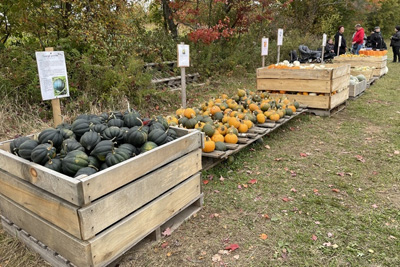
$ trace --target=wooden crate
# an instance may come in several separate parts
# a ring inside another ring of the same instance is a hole
[[[374,67],[378,69],[381,69],[386,67],[387,63],[387,56],[383,56],[375,57],[377,56],[356,57],[344,57],[340,56],[334,58],[333,62],[339,64],[350,64],[352,68],[357,67],[361,67],[365,66]]]
[[[367,80],[365,80],[360,82],[355,85],[350,85],[349,88],[349,97],[356,97],[361,94],[366,90],[367,86]]]
[[[179,138],[171,142],[92,175],[74,179],[18,157],[8,152],[10,141],[1,143],[0,156],[0,202],[1,214],[78,266],[101,266],[113,259],[157,225],[163,223],[181,209],[200,196],[200,176],[203,139],[201,132],[176,129]],[[41,231],[32,229],[30,217],[36,218]],[[133,226],[139,230],[126,229]],[[160,216],[153,214],[156,209]]]
[[[373,76],[373,73],[376,69],[367,70],[363,71],[357,71],[353,69],[355,68],[351,68],[350,74],[353,76],[357,76],[361,74],[365,76],[367,81],[371,80]]]
[[[378,69],[379,68],[375,69],[374,69],[372,73],[372,76],[375,77],[381,77],[386,74],[386,68],[382,68]]]
[[[331,64],[327,65],[325,69],[275,69],[261,68],[257,69],[257,90],[280,91],[297,92],[333,93],[332,92],[340,90],[348,86],[350,74],[350,65],[339,65]]]

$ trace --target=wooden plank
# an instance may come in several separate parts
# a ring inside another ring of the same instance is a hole
[[[69,202],[78,206],[83,204],[82,190],[82,186],[80,181],[72,178],[30,161],[26,160],[15,155],[0,149],[0,169],[5,171],[36,186]]]
[[[177,139],[162,146],[156,148],[150,151],[113,166],[105,170],[85,178],[81,180],[83,184],[83,194],[85,204],[88,204],[98,198],[154,170],[198,148],[202,148],[202,135],[199,131],[195,131],[183,137]]]
[[[257,79],[257,90],[285,91],[296,92],[307,92],[326,93],[330,93],[331,87],[331,80],[307,80],[293,79],[289,80],[283,79]]]
[[[222,158],[225,154],[227,152],[214,150],[213,152],[203,152],[202,155],[203,157],[218,158]]]
[[[332,79],[331,88],[331,92],[338,91],[344,88],[348,87],[348,86],[350,82],[350,75],[344,75],[346,76],[342,76],[333,80]]]
[[[114,223],[125,217],[142,206],[149,202],[178,184],[201,170],[201,149],[198,149],[162,167],[118,190],[94,202],[90,205],[78,210],[81,223],[82,235],[82,240],[87,240]]]
[[[130,247],[132,243],[136,242],[142,239],[150,233],[158,226],[176,214],[189,203],[198,198],[201,193],[200,189],[200,174],[197,174],[181,184],[158,198],[145,206],[127,218],[101,233],[90,241],[93,257],[93,262],[95,266],[103,264],[108,262],[125,251],[127,247]]]
[[[332,96],[331,97],[330,109],[332,109],[337,106],[341,104],[346,101],[349,97],[349,88],[346,88],[346,89]]]
[[[257,79],[284,79],[285,81],[289,79],[302,80],[331,80],[333,68],[319,69],[278,69],[258,68],[257,71]]]
[[[225,143],[226,147],[230,150],[234,150],[238,148],[239,146],[240,145],[236,144]]]
[[[344,64],[350,64],[352,68],[359,67],[363,67],[365,66],[379,68],[383,68],[387,65],[386,64],[387,61],[382,59],[383,58],[375,57],[358,57],[354,58],[334,57],[336,58],[332,61],[335,63]]]
[[[0,142],[0,150],[3,150],[7,152],[10,152],[10,144],[12,140],[8,140],[6,141]]]
[[[0,170],[0,194],[4,195],[20,205],[36,214],[42,218],[54,224],[77,238],[81,238],[79,220],[77,212],[78,207],[71,204],[57,197],[52,195],[41,189],[36,187],[25,181],[21,180],[14,176],[4,171]]]
[[[90,244],[88,242],[80,240],[72,236],[53,225],[16,203],[0,194],[0,207],[2,215],[3,215],[17,225],[34,237],[69,260],[77,266],[89,266],[91,262]]]
[[[304,105],[308,106],[309,108],[328,109],[329,109],[330,100],[330,96],[320,96],[300,95],[293,95],[287,94],[286,97],[291,101],[295,100],[301,104]],[[280,94],[273,94],[279,96],[283,96]]]
[[[267,128],[271,128],[275,127],[276,123],[275,122],[271,122],[269,123],[257,124],[258,127]]]
[[[37,253],[46,261],[52,265],[50,266],[59,267],[71,267],[75,266],[68,261],[59,257],[55,257],[56,252],[46,246],[43,246],[43,243],[34,240],[26,231],[22,230],[17,230],[13,224],[7,223],[6,218],[1,215],[1,220],[3,229],[9,234],[13,237],[18,239],[20,241],[30,249]]]
[[[344,76],[348,76],[350,73],[350,64],[342,64],[338,65],[332,64],[336,66],[335,67],[333,70],[332,75],[332,80],[333,80],[340,77]]]
[[[373,69],[372,74],[373,77],[380,77],[384,75],[385,73],[385,68],[375,68],[377,69]]]

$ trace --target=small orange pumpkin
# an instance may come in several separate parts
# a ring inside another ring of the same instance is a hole
[[[213,141],[208,137],[206,137],[204,141],[204,147],[202,151],[208,153],[213,152],[215,149],[215,142]]]
[[[235,133],[229,132],[225,137],[224,139],[226,144],[227,143],[236,144],[238,141],[238,139],[237,135],[233,134]]]
[[[265,123],[266,117],[265,119],[265,115],[261,112],[262,113],[258,113],[256,117],[258,123],[261,124]]]
[[[244,122],[239,124],[241,125],[238,127],[238,131],[241,133],[247,133],[249,128],[247,125],[248,124],[245,124]]]
[[[274,113],[270,115],[269,119],[273,121],[277,121],[281,118],[280,117],[278,113]]]
[[[196,112],[191,108],[186,108],[183,113],[183,115],[189,119],[194,117],[196,116]]]
[[[216,132],[211,138],[212,141],[216,142],[221,141],[219,142],[224,142],[224,136],[217,131]]]

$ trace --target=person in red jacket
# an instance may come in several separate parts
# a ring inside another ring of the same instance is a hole
[[[359,54],[359,50],[362,48],[364,40],[364,30],[359,23],[355,27],[356,31],[355,35],[354,35],[352,43],[354,52],[354,54],[358,55]]]

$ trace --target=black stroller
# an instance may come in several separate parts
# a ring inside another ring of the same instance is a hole
[[[292,62],[297,60],[301,63],[321,63],[322,61],[322,52],[319,50],[310,50],[307,46],[303,45],[299,46],[300,57],[297,56],[297,54],[296,50],[291,51],[289,54],[291,60],[290,61]],[[334,56],[328,53],[324,53],[324,61],[327,60],[331,60]]]

